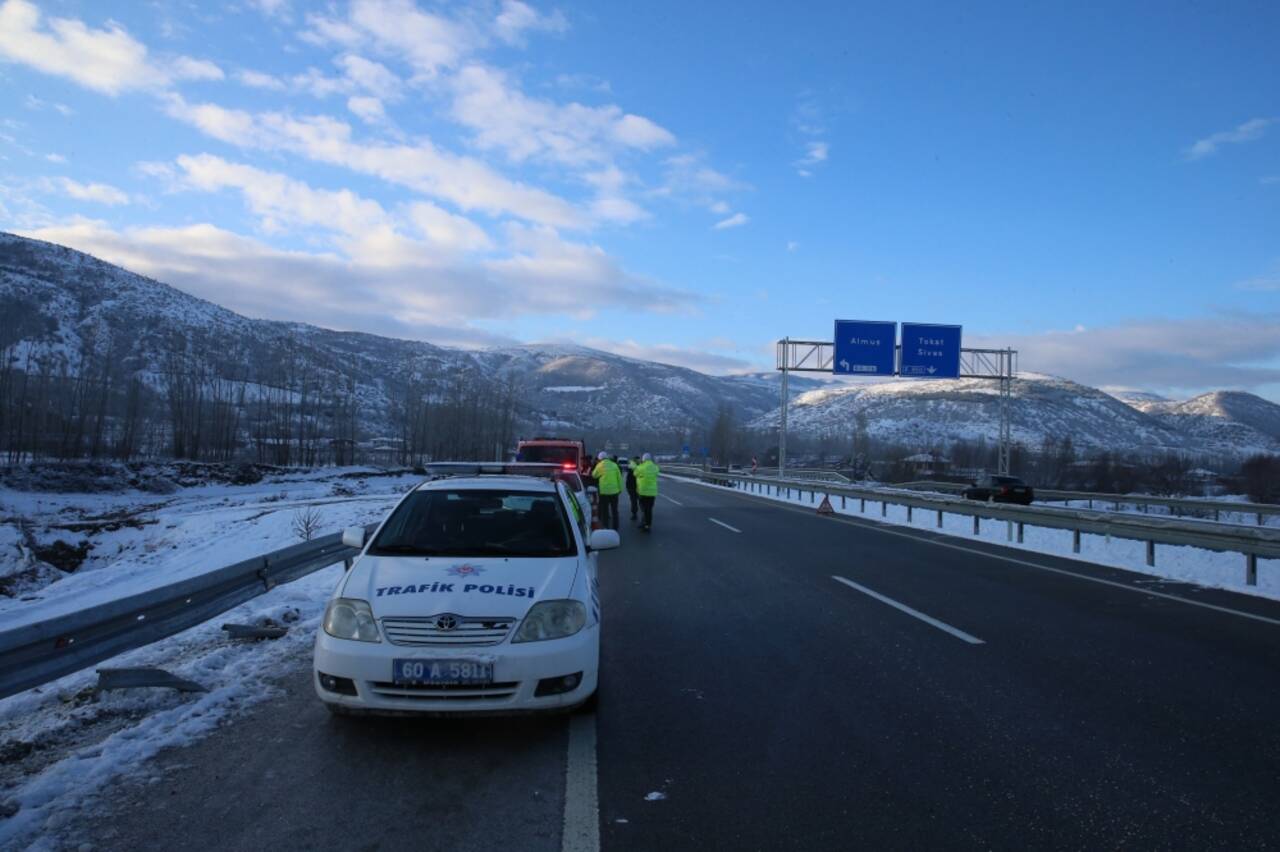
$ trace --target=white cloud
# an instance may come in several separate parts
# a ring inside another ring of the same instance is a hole
[[[289,7],[289,0],[249,0],[250,4],[269,17],[283,17],[288,13]]]
[[[287,90],[288,86],[284,81],[273,75],[249,69],[244,69],[236,73],[236,79],[242,84],[252,88],[281,92]]]
[[[6,0],[0,7],[0,59],[25,65],[45,73],[66,78],[84,87],[110,95],[130,90],[151,90],[163,88],[179,80],[209,80],[222,78],[222,71],[212,62],[179,56],[167,61],[154,61],[148,55],[147,48],[114,22],[101,29],[95,29],[74,18],[49,18],[46,26],[42,25],[40,10],[27,0]]]
[[[486,66],[471,65],[462,69],[451,81],[453,96],[451,112],[454,119],[474,132],[476,145],[484,149],[502,151],[514,163],[537,157],[575,168],[609,162],[614,152],[628,148],[646,151],[675,144],[675,136],[646,118],[625,113],[615,105],[592,107],[576,103],[562,105],[525,95],[503,72]]]
[[[57,189],[70,198],[80,201],[88,201],[113,206],[128,204],[130,200],[129,194],[115,187],[107,184],[94,182],[90,183],[81,183],[66,177],[56,178],[54,182]]]
[[[529,31],[562,32],[568,29],[568,22],[558,10],[549,15],[543,15],[527,4],[518,0],[504,0],[501,12],[494,21],[494,32],[499,39],[509,44],[519,45],[524,43],[524,34]]]
[[[567,201],[547,191],[506,179],[475,158],[450,154],[424,139],[413,145],[378,143],[361,144],[352,140],[351,125],[327,116],[297,117],[276,111],[256,114],[208,103],[190,104],[177,95],[170,95],[166,105],[170,115],[193,125],[212,137],[245,148],[294,153],[408,187],[454,204],[464,211],[476,210],[495,215],[509,215],[559,227],[579,227],[587,223],[584,214]]]
[[[57,153],[47,153],[43,156],[45,160],[54,163],[61,164],[65,164],[67,161],[66,157]]]
[[[556,86],[566,89],[575,89],[591,91],[599,93],[611,93],[612,87],[608,80],[594,75],[582,73],[568,74],[562,73],[557,75],[554,82]]]
[[[739,227],[747,224],[750,220],[746,214],[740,212],[718,222],[712,228],[716,230],[721,230]]]
[[[788,241],[786,244],[786,250],[789,252],[794,252],[799,248],[799,243],[795,241]]]
[[[454,67],[483,41],[478,33],[462,22],[422,10],[408,0],[352,0],[346,21],[321,15],[310,15],[306,39],[314,43],[336,43],[348,48],[371,45],[381,52],[401,57],[413,67],[418,79],[432,79],[442,71]]]
[[[348,109],[367,123],[372,124],[383,123],[386,119],[385,109],[381,100],[371,96],[351,96],[347,102]]]
[[[1197,160],[1212,155],[1224,144],[1238,144],[1261,139],[1268,127],[1277,122],[1276,118],[1253,118],[1228,131],[1218,132],[1197,141],[1186,149],[1185,156],[1187,160]]]
[[[70,107],[64,104],[57,102],[46,101],[28,93],[24,101],[25,106],[29,109],[37,111],[42,111],[46,109],[51,109],[56,111],[65,117],[68,117],[74,114],[74,110]]]
[[[1263,185],[1273,185],[1280,184],[1280,175],[1268,175],[1260,178],[1260,183]]]
[[[485,335],[470,325],[475,321],[520,315],[576,313],[582,317],[597,309],[656,310],[688,309],[699,297],[626,275],[597,247],[563,242],[552,230],[511,226],[516,253],[506,264],[440,264],[412,249],[412,240],[383,231],[370,234],[364,255],[348,258],[332,253],[287,252],[207,223],[181,227],[114,230],[104,223],[84,219],[23,232],[26,236],[71,246],[252,316],[444,342],[453,334],[475,339]]]
[[[1147,320],[1096,328],[1077,327],[1070,331],[1050,331],[1034,334],[966,336],[966,345],[1002,348],[1008,345],[1019,351],[1019,369],[1063,376],[1095,386],[1107,385],[1137,387],[1174,394],[1222,388],[1255,388],[1280,381],[1280,369],[1265,365],[1280,358],[1280,314],[1261,313],[1247,316],[1222,315],[1199,317],[1193,320]]]

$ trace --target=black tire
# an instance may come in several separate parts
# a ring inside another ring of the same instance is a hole
[[[597,689],[584,701],[573,709],[573,714],[582,714],[587,715],[596,713],[598,708],[600,688],[597,684]]]

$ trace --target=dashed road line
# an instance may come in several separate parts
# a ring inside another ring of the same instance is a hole
[[[833,575],[832,579],[884,603],[970,644],[985,644],[984,640],[980,639],[903,604],[846,578]]]
[[[715,518],[709,517],[709,521],[735,533],[740,533],[743,531],[736,528]]]
[[[664,494],[660,494],[659,496],[679,506],[685,505],[681,502]]]

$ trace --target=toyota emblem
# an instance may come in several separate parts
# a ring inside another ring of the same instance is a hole
[[[452,615],[442,615],[436,619],[435,625],[437,629],[444,631],[454,630],[458,624],[457,618]]]

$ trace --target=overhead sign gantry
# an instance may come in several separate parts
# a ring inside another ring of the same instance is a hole
[[[845,376],[941,379],[973,378],[996,379],[1000,382],[999,411],[1000,415],[998,473],[1008,475],[1010,465],[1011,429],[1009,411],[1012,380],[1016,371],[1016,351],[1011,349],[968,349],[962,348],[962,326],[921,323],[902,323],[900,343],[898,336],[898,323],[889,321],[836,320],[832,342],[785,339],[778,341],[777,369],[782,372],[779,447],[779,474],[785,474],[790,372],[821,372]]]

